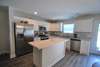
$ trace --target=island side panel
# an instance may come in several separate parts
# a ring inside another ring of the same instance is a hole
[[[34,47],[33,50],[33,65],[34,63],[36,67],[42,67],[42,48],[40,51],[39,49]]]
[[[65,42],[66,46],[65,44],[66,51],[70,51],[70,39],[66,39],[68,40]]]
[[[64,41],[60,42],[59,42],[55,45],[49,47],[42,50],[42,67],[51,67],[55,64],[65,56],[65,45],[66,45]]]

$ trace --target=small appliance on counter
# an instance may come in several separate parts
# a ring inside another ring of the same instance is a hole
[[[39,34],[40,40],[44,40],[49,39],[48,34],[47,36],[47,32],[40,32]]]
[[[49,39],[47,29],[46,31],[46,27],[40,26],[39,27],[39,31],[38,35],[40,38],[40,40],[44,40]]]
[[[78,34],[74,33],[74,38],[78,38]]]

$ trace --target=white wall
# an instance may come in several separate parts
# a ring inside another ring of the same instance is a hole
[[[8,14],[9,10],[8,12],[8,7],[4,7],[0,6],[0,54],[5,53],[10,53],[10,43],[9,38],[10,40],[9,33],[9,12]]]

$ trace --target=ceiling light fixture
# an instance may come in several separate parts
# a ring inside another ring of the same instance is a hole
[[[33,13],[36,15],[39,13],[36,11]]]

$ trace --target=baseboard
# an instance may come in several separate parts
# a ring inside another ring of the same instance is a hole
[[[16,57],[15,53],[11,54],[10,53],[10,58],[15,58]]]

